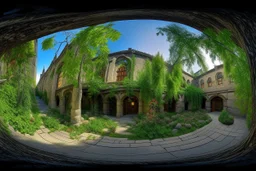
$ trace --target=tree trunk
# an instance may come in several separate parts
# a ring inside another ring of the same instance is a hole
[[[85,58],[85,54],[82,58],[80,65],[80,69],[78,75],[78,84],[77,88],[76,86],[73,87],[72,98],[71,119],[71,123],[75,125],[79,125],[81,122],[81,107],[82,91],[82,79],[81,77],[83,65]]]

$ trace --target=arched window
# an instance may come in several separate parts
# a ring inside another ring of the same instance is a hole
[[[57,84],[57,88],[60,88],[62,86],[63,82],[63,74],[61,71],[58,75]]]
[[[117,81],[122,81],[127,75],[126,70],[126,66],[123,65],[119,67],[117,71]]]
[[[190,84],[190,80],[187,80],[187,84]]]
[[[223,83],[223,76],[222,72],[218,72],[216,75],[217,84],[220,85],[224,84]]]
[[[117,74],[117,81],[122,81],[127,75],[128,70],[127,66],[128,68],[129,59],[128,59],[125,57],[119,57],[116,61],[116,66],[118,67]]]
[[[204,79],[200,80],[200,84],[201,88],[204,88],[204,80],[202,80]]]
[[[208,87],[212,87],[212,80],[210,76],[207,81],[208,85]]]

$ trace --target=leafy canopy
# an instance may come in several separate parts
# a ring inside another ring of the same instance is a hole
[[[71,40],[71,43],[66,50],[66,52],[64,55],[64,63],[62,68],[63,76],[67,78],[68,81],[76,86],[78,85],[77,78],[80,71],[80,66],[82,59],[84,64],[82,69],[86,75],[87,82],[91,79],[95,78],[95,73],[99,73],[103,66],[107,65],[107,59],[109,52],[108,44],[108,40],[115,41],[120,37],[120,33],[116,30],[112,28],[113,24],[110,23],[105,25],[91,26],[81,30],[81,31],[76,34],[75,38]],[[94,65],[93,62],[97,62],[97,66]],[[97,56],[96,61],[92,60]]]

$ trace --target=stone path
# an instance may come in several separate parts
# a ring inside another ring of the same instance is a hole
[[[205,126],[191,133],[176,137],[155,139],[153,140],[128,140],[125,138],[114,138],[105,136],[103,137],[95,135],[95,140],[87,140],[87,137],[91,135],[86,133],[82,134],[81,140],[73,140],[69,138],[69,133],[62,131],[57,131],[50,134],[48,129],[42,126],[41,129],[36,132],[34,136],[27,135],[23,135],[12,130],[13,137],[20,142],[30,146],[50,152],[52,152],[82,159],[89,162],[100,163],[113,163],[117,164],[122,163],[141,163],[145,162],[149,163],[152,162],[177,161],[205,155],[217,153],[228,148],[237,146],[248,134],[248,129],[246,128],[245,119],[236,116],[234,124],[229,126],[221,124],[218,120],[219,112],[214,113],[209,113],[212,119],[212,122]],[[47,108],[40,99],[37,99],[43,113]]]

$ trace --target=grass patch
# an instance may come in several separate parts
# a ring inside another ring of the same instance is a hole
[[[218,120],[222,123],[226,125],[232,125],[234,122],[234,117],[227,112],[226,110],[222,110],[221,114],[219,116]]]
[[[65,131],[69,132],[72,139],[76,138],[83,133],[87,132],[88,133],[93,133],[101,135],[107,135],[111,133],[114,133],[117,126],[117,123],[107,118],[103,117],[98,117],[94,119],[89,121],[89,122],[85,124],[81,124],[80,126],[71,126],[67,128],[66,129]],[[104,128],[105,129],[109,130],[106,132],[104,132]]]
[[[196,130],[208,124],[212,120],[209,115],[207,115],[205,111],[201,110],[199,110],[194,112],[188,111],[179,114],[173,113],[163,113],[157,114],[152,118],[150,119],[145,116],[147,115],[139,114],[135,119],[136,124],[130,125],[130,127],[127,131],[133,134],[130,135],[126,135],[114,133],[113,133],[108,136],[122,138],[127,138],[131,140],[153,139],[170,137],[183,135]],[[182,126],[178,129],[175,128],[178,123]],[[177,129],[174,132],[173,129]]]

